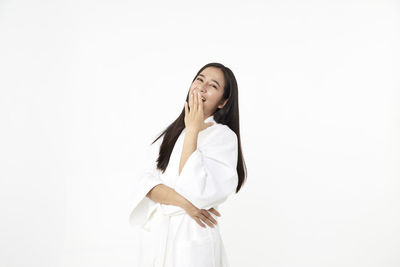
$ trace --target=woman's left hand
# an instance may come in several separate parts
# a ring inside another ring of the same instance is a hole
[[[200,93],[195,90],[189,94],[189,104],[190,110],[189,112],[187,100],[186,102],[185,100],[185,116],[184,120],[185,122],[185,126],[187,130],[191,130],[199,132],[213,125],[213,122],[210,122],[204,123],[204,119],[203,102],[201,98]]]
[[[212,217],[210,213],[212,213],[218,216],[219,217],[221,216],[219,212],[213,208],[208,209],[208,210],[204,209],[200,209],[195,206],[189,202],[185,205],[184,204],[184,209],[190,217],[192,217],[201,227],[205,228],[206,227],[205,222],[208,226],[213,227],[217,224],[217,221]]]

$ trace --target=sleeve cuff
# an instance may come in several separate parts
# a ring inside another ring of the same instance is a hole
[[[141,179],[135,194],[134,193],[134,198],[131,202],[131,206],[130,210],[131,210],[129,217],[129,223],[133,226],[141,227],[145,224],[151,213],[156,207],[158,203],[145,196],[155,185],[162,184],[162,181],[152,173],[147,172]]]

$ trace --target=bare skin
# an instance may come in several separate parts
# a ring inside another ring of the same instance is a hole
[[[200,72],[196,77],[190,86],[189,93],[196,91],[194,90],[201,92],[201,98],[204,99],[203,104],[204,118],[208,118],[210,116],[215,112],[217,108],[222,108],[226,103],[228,99],[223,99],[224,90],[225,84],[225,78],[223,72],[219,68],[213,67],[207,67]]]
[[[222,71],[217,68],[212,67],[208,67],[201,72],[192,84],[189,90],[189,105],[185,100],[185,126],[186,130],[185,134],[184,141],[179,167],[179,176],[189,156],[197,149],[197,140],[199,132],[213,125],[213,122],[204,123],[205,118],[209,117],[217,108],[221,108],[226,104],[227,100],[222,100],[223,90],[225,83]],[[219,212],[213,208],[207,210],[203,209],[199,209],[189,201],[173,189],[163,184],[159,184],[154,187],[148,192],[147,196],[154,201],[159,203],[178,206],[182,208],[202,227],[206,227],[203,222],[212,227],[218,222],[211,216],[210,212],[218,216],[221,216]],[[207,101],[202,101],[203,97]]]
[[[152,200],[159,203],[163,204],[172,205],[178,206],[184,209],[193,218],[198,222],[200,226],[204,227],[206,226],[194,218],[199,217],[211,227],[215,226],[212,224],[217,224],[217,221],[207,212],[209,211],[213,213],[218,216],[221,216],[219,212],[213,208],[208,209],[208,211],[203,209],[199,209],[196,207],[189,201],[181,195],[174,190],[174,189],[163,184],[159,184],[154,187],[148,192],[146,196]]]

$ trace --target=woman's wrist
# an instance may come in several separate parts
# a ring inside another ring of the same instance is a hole
[[[179,207],[183,208],[182,209],[186,210],[191,206],[191,202],[190,202],[185,198],[181,195],[179,193],[180,198],[179,203]]]
[[[185,136],[186,134],[193,135],[199,135],[197,134],[201,131],[200,130],[193,127],[192,128],[188,127],[190,128],[185,129]]]

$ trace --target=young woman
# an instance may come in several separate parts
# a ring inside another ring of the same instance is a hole
[[[139,227],[141,235],[141,244],[137,266],[142,267],[156,266],[161,267],[225,267],[229,266],[217,223],[219,215],[218,206],[226,200],[230,195],[239,191],[247,175],[246,167],[243,159],[240,140],[238,94],[237,82],[231,70],[220,63],[208,63],[200,69],[193,80],[188,93],[180,116],[153,141],[154,146],[152,166],[140,178],[136,187],[129,220],[131,224]]]

